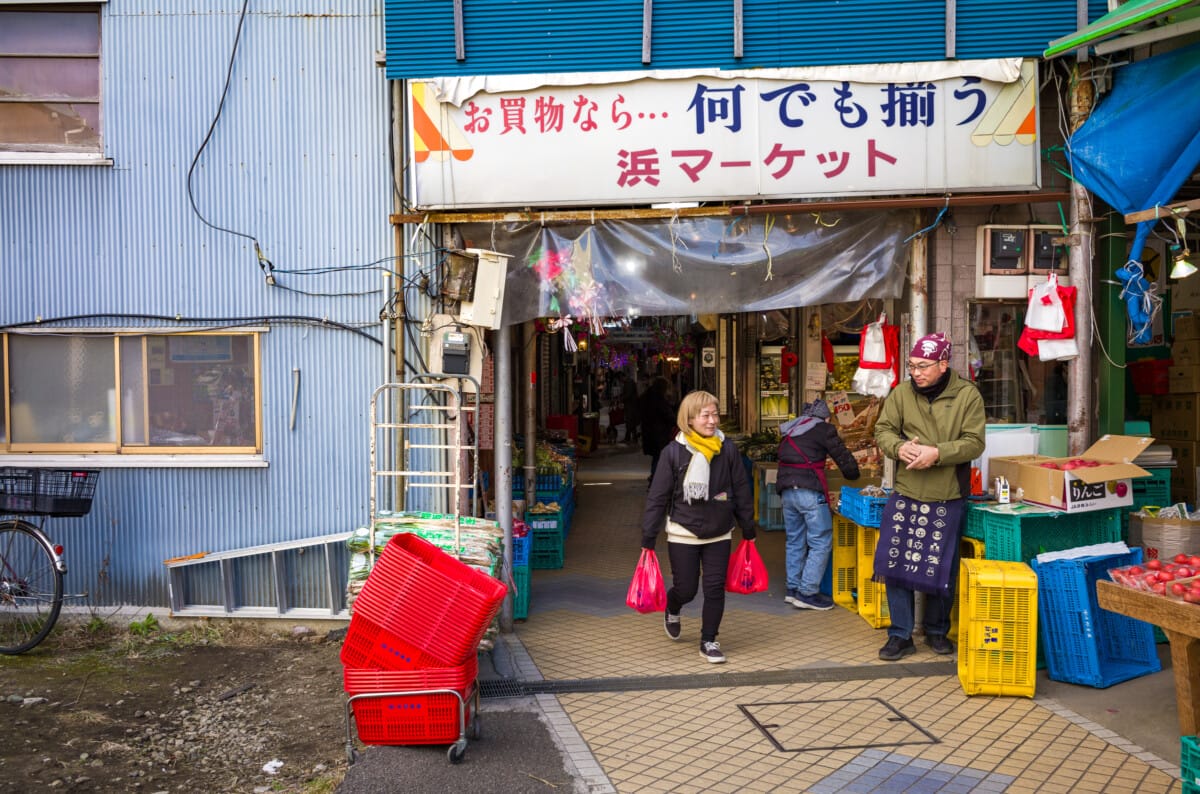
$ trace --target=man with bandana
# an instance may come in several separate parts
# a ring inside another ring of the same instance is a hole
[[[983,401],[977,387],[950,368],[952,344],[943,333],[934,333],[919,338],[909,354],[907,367],[910,377],[887,396],[874,430],[881,453],[897,461],[894,490],[886,506],[874,560],[874,577],[885,584],[890,620],[887,642],[879,653],[880,660],[896,661],[914,653],[914,590],[926,593],[924,624],[926,642],[934,653],[948,655],[955,650],[947,636],[958,575],[960,538],[966,512],[971,462],[984,452],[986,420]]]

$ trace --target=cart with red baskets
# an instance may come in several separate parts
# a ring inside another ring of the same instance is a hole
[[[508,590],[504,583],[461,562],[415,534],[402,533],[390,538],[354,603],[352,619],[340,654],[344,667],[344,687],[348,696],[346,717],[348,761],[354,762],[353,725],[363,743],[390,745],[447,744],[450,763],[461,762],[469,738],[479,738],[477,649],[481,638],[498,611]]]

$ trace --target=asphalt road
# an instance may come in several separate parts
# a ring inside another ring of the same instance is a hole
[[[461,763],[450,764],[446,746],[371,746],[361,749],[338,790],[338,794],[391,794],[402,791],[408,794],[437,793],[470,791],[474,794],[539,794],[581,791],[566,770],[563,757],[531,698],[523,699],[484,701],[480,716],[481,739],[469,741]]]

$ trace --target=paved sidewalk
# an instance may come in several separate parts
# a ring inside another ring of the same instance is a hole
[[[348,776],[342,792],[445,790],[623,792],[969,792],[1180,792],[1173,684],[1169,670],[1102,690],[1051,682],[1039,673],[1037,698],[965,696],[954,664],[918,643],[918,653],[899,664],[877,661],[885,633],[844,608],[821,613],[794,609],[782,601],[783,532],[760,533],[759,545],[771,573],[772,591],[751,596],[729,595],[720,638],[729,663],[711,666],[698,653],[699,600],[684,609],[682,641],[666,638],[660,615],[640,615],[624,606],[624,592],[638,554],[647,458],[635,451],[601,454],[581,461],[575,518],[567,540],[564,569],[533,571],[529,618],[501,641],[484,666],[484,738],[469,745],[464,763],[450,768],[443,748],[369,748]],[[359,780],[382,774],[400,788],[362,788]],[[495,779],[513,788],[489,788]]]

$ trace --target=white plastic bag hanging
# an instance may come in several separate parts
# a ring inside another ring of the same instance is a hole
[[[889,369],[865,369],[860,367],[856,372],[852,380],[853,391],[859,394],[874,396],[881,399],[885,398],[890,391],[894,373]]]
[[[1070,360],[1079,357],[1079,350],[1075,338],[1067,339],[1046,339],[1038,340],[1038,356],[1040,361],[1063,360]]]
[[[1032,329],[1056,333],[1061,332],[1066,321],[1065,314],[1058,291],[1057,274],[1050,273],[1046,282],[1037,285],[1031,291],[1024,325]]]
[[[883,326],[886,321],[886,315],[881,315],[877,322],[867,324],[864,329],[860,347],[860,366],[871,364],[881,367],[889,364]]]

